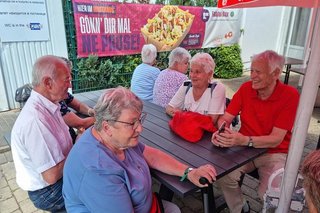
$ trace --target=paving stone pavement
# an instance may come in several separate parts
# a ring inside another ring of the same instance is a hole
[[[4,134],[10,131],[18,115],[20,110],[18,109],[0,113],[0,213],[17,213],[21,212],[25,213],[38,212],[44,212],[35,208],[29,199],[27,193],[18,187],[15,180],[15,171],[10,148],[4,139]],[[262,207],[262,203],[257,196],[257,191],[258,181],[250,176],[246,176],[242,185],[242,189],[247,199],[250,203],[251,209],[251,213],[261,212]],[[320,125],[317,120],[320,120],[320,108],[315,108],[310,123],[303,156],[315,149],[318,139],[320,131]],[[183,213],[196,213],[203,212],[203,210],[200,192],[197,192],[182,199],[174,195],[173,202],[175,203],[180,207]],[[237,90],[241,84],[249,79],[248,73],[244,73],[243,77],[226,80],[219,80],[226,85],[227,96],[231,97]],[[291,74],[289,84],[294,86],[298,86],[299,75]],[[221,194],[220,190],[214,186],[214,191],[216,196]],[[154,181],[154,188],[157,189],[158,185],[156,181]],[[230,211],[226,209],[222,213],[227,213]],[[309,212],[306,208],[303,212]]]

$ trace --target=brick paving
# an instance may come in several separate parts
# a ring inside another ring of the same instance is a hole
[[[10,148],[4,138],[4,134],[10,131],[20,111],[19,109],[0,113],[0,213],[17,213],[21,212],[25,213],[38,212],[44,212],[46,211],[37,210],[29,199],[27,193],[18,187],[15,180],[15,171]],[[246,176],[242,185],[242,189],[251,206],[251,213],[261,212],[262,207],[262,202],[257,197],[257,191],[258,181],[250,176]],[[318,140],[320,129],[320,125],[318,121],[320,118],[320,108],[315,108],[310,123],[303,156],[315,149]],[[196,213],[203,212],[203,210],[200,192],[197,192],[192,195],[182,198],[174,196],[173,200],[181,209],[183,213]],[[244,76],[236,79],[224,80],[220,81],[225,84],[227,91],[227,96],[230,98],[243,82],[249,79],[248,73],[245,73]],[[299,75],[291,74],[289,84],[294,86],[298,86]],[[219,195],[222,193],[214,186],[215,195]],[[158,186],[155,180],[154,186],[155,190]],[[226,209],[221,212],[227,213],[230,212]],[[309,212],[306,208],[303,212]]]

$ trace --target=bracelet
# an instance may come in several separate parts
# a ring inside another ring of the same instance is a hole
[[[188,167],[184,172],[184,173],[180,180],[181,182],[185,180],[186,179],[188,179],[188,176],[189,172],[190,172],[194,169],[190,167]]]

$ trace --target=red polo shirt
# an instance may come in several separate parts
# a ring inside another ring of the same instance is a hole
[[[287,132],[282,142],[276,148],[269,148],[269,153],[287,153],[288,151],[290,141],[297,108],[299,100],[299,93],[295,88],[282,83],[278,80],[274,91],[270,97],[266,100],[262,100],[258,98],[256,90],[252,89],[252,82],[250,81],[243,84],[233,97],[231,102],[226,111],[231,114],[234,115],[240,114],[241,122],[241,127],[239,131],[244,135],[249,136],[258,136],[269,135],[274,127],[287,130]]]

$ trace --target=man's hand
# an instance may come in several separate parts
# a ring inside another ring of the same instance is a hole
[[[94,117],[95,116],[95,112],[94,109],[90,108],[89,107],[87,114],[89,115],[87,116]]]
[[[224,132],[219,133],[217,130],[212,136],[211,141],[215,146],[222,147],[231,147],[239,145],[244,145],[247,137],[238,132],[233,131],[229,128],[226,127]]]
[[[188,174],[188,180],[192,182],[194,184],[199,187],[205,187],[208,185],[203,185],[199,183],[199,179],[202,177],[204,177],[211,183],[216,180],[216,172],[215,168],[211,165],[207,164],[208,165],[201,166],[197,168],[195,168],[191,171]]]

